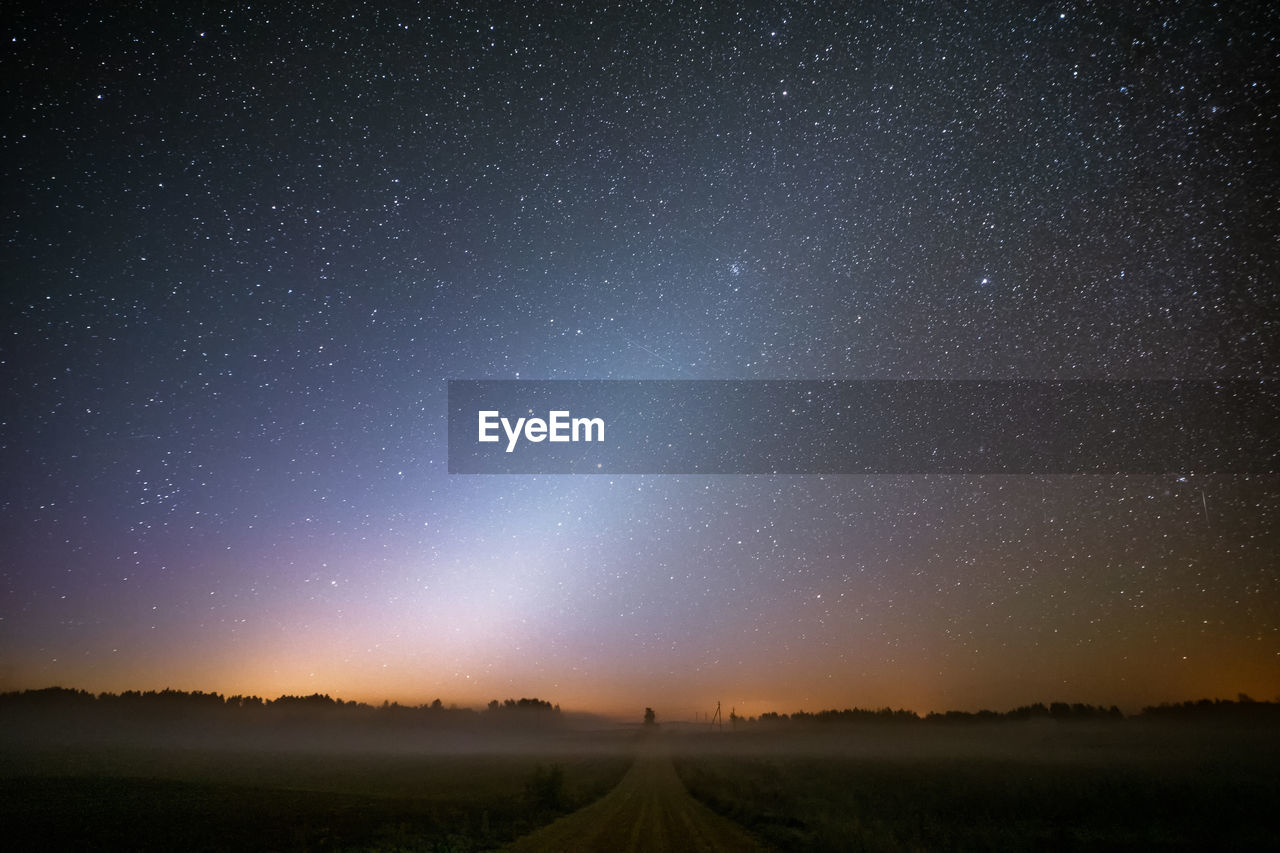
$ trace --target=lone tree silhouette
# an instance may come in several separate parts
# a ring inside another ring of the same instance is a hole
[[[650,707],[646,707],[644,714],[644,725],[649,726],[655,725],[656,716],[654,710]]]

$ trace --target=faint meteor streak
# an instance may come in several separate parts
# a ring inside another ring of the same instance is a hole
[[[638,342],[632,340],[628,338],[624,338],[627,343],[644,351],[650,354],[672,368],[683,373],[689,373],[682,366],[672,361],[650,348]]]

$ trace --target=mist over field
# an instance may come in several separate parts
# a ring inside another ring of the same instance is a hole
[[[534,698],[509,699],[482,710],[446,706],[439,702],[414,707],[388,703],[377,706],[334,699],[325,695],[283,696],[273,700],[195,692],[167,691],[130,692],[95,696],[84,691],[53,689],[0,695],[0,717],[5,723],[0,742],[7,750],[20,751],[41,746],[142,747],[159,749],[252,750],[290,752],[398,754],[483,752],[510,754],[552,751],[558,742],[572,738],[581,749],[609,749],[609,737],[578,738],[579,733],[599,733],[617,729],[609,720],[587,713],[565,713],[552,703]]]
[[[566,713],[542,699],[496,701],[484,709],[358,704],[315,695],[272,700],[170,691],[95,696],[81,691],[53,689],[0,696],[0,813],[14,838],[48,849],[158,850],[492,850],[511,844],[515,850],[794,850],[1187,849],[1264,844],[1280,827],[1271,805],[1280,794],[1280,704],[1240,699],[1153,707],[1134,717],[1087,705],[1035,704],[1002,713],[931,714],[853,709],[729,718],[724,725],[638,716],[631,724]]]

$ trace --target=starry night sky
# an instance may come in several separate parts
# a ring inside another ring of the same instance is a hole
[[[541,696],[571,708],[678,719],[723,703],[745,713],[859,705],[974,709],[1055,700],[1138,705],[1206,696],[1274,698],[1280,690],[1280,478],[1263,476],[460,476],[446,473],[447,379],[1271,378],[1280,352],[1278,94],[1280,23],[1267,4],[798,4],[431,4],[187,9],[181,4],[26,4],[3,15],[3,409],[0,413],[0,688],[188,689],[476,704],[509,696]]]

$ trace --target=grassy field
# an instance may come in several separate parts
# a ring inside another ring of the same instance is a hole
[[[787,851],[1149,850],[1270,849],[1280,835],[1274,804],[1280,801],[1276,740],[1274,733],[1150,727],[1123,724],[1108,730],[1031,730],[997,726],[990,729],[900,733],[871,730],[831,736],[729,736],[709,745],[706,738],[686,741],[675,766],[693,796]]]
[[[578,742],[545,744],[543,749],[514,749],[508,753],[430,754],[315,753],[123,747],[49,749],[8,752],[0,763],[0,820],[9,850],[278,850],[471,851],[493,849],[601,796],[615,785],[632,761],[628,749],[597,749],[586,735]]]
[[[863,725],[748,729],[720,734],[671,727],[652,733],[673,756],[681,780],[692,796],[786,851],[1146,850],[1272,849],[1280,830],[1273,803],[1280,802],[1280,733],[1268,726],[1189,725],[1126,721],[1091,725],[1047,723]],[[389,749],[389,740],[335,742],[322,749],[313,737],[268,750],[259,742],[115,742],[47,738],[38,744],[0,733],[0,821],[7,850],[251,851],[470,851],[494,849],[602,796],[617,784],[637,753],[636,733],[565,731],[522,736],[432,735]]]

